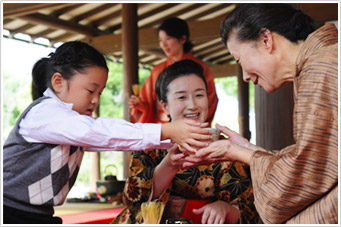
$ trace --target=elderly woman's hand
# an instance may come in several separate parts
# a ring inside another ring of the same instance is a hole
[[[187,161],[183,163],[183,168],[187,168],[198,165],[196,163],[205,163],[205,165],[218,162],[229,161],[239,161],[245,163],[249,165],[251,157],[254,151],[250,149],[240,146],[234,143],[227,139],[222,139],[224,140],[219,140],[212,143],[207,147],[199,149],[196,153],[194,157],[192,156],[188,156],[184,158]]]
[[[222,126],[217,123],[216,126],[216,128],[220,130],[221,132],[227,136],[228,136],[228,139],[232,142],[239,145],[240,146],[247,147],[249,145],[249,141],[245,138],[243,137],[238,133],[232,130],[225,126]]]
[[[216,124],[216,128],[220,130],[221,132],[227,136],[228,136],[229,141],[238,145],[245,148],[250,149],[254,151],[257,150],[261,150],[265,151],[265,149],[261,147],[259,147],[251,143],[245,138],[243,137],[238,133],[232,130],[225,126],[222,126],[218,124]]]
[[[196,166],[201,165],[208,165],[212,163],[226,161],[232,161],[234,160],[229,151],[230,145],[231,147],[231,142],[226,139],[222,139],[224,140],[219,140],[212,143],[207,147],[201,149],[197,151],[195,155],[192,155],[184,157],[185,163],[184,161],[183,168],[187,168]]]

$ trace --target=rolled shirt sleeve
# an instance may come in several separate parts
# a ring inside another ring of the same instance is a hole
[[[35,142],[57,144],[67,144],[75,146],[81,146],[85,147],[89,150],[118,150],[125,151],[138,150],[150,148],[162,148],[171,146],[170,140],[160,141],[161,135],[161,124],[142,124],[140,123],[134,124],[122,119],[117,118],[101,117],[95,119],[85,115],[81,115],[72,110],[72,106],[54,99],[45,99],[39,104],[33,107],[31,110],[20,123],[19,133],[29,142]]]

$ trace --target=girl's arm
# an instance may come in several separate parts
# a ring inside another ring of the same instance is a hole
[[[58,144],[63,144],[77,146],[82,146],[87,148],[128,151],[152,148],[164,147],[160,140],[161,128],[161,124],[143,124],[139,123],[133,124],[122,119],[114,118],[102,117],[95,119],[88,116],[81,115],[72,110],[72,106],[52,98],[43,100],[31,109],[20,123],[20,128],[19,132],[27,141],[32,142]],[[167,147],[170,147],[170,142]]]
[[[31,109],[20,123],[20,127],[19,132],[27,141],[32,142],[69,145],[87,147],[85,148],[104,149],[126,151],[166,147],[161,143],[161,139],[171,139],[173,143],[177,143],[186,149],[192,151],[197,151],[190,146],[204,146],[206,144],[197,140],[210,139],[209,131],[199,128],[200,124],[190,120],[181,120],[163,125],[161,130],[161,124],[153,124],[131,123],[125,120],[117,118],[101,117],[94,119],[88,116],[81,115],[72,110],[72,105],[67,104],[55,99],[52,98],[44,100]]]

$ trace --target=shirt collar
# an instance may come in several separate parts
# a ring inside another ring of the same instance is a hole
[[[43,94],[45,95],[43,96],[49,97],[55,100],[59,103],[66,107],[66,108],[71,109],[72,109],[73,105],[72,103],[68,103],[64,102],[61,100],[59,98],[54,92],[54,91],[51,90],[53,89],[47,88]]]

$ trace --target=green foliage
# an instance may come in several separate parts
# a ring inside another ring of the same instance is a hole
[[[235,75],[234,77],[223,77],[214,79],[216,86],[220,86],[225,92],[228,96],[232,96],[238,98],[238,79]],[[254,111],[255,106],[254,105],[254,84],[251,82],[249,82],[249,99],[250,111]]]
[[[3,87],[2,85],[3,93],[3,107],[2,105],[3,112],[2,139],[4,142],[9,133],[20,115],[31,102],[32,101],[30,91],[30,77],[26,78],[23,78],[17,75],[9,73],[5,71],[3,73]]]
[[[100,103],[100,116],[123,118],[123,97],[122,99],[123,91],[123,64],[111,62],[108,62],[109,73],[106,87],[102,93]],[[150,75],[150,71],[146,69],[140,68],[139,71],[139,82],[142,86],[144,82]]]
[[[227,95],[230,96],[237,97],[238,93],[238,82],[237,77],[222,77],[220,78],[215,78],[214,80],[216,85],[221,85],[220,87],[224,90]]]
[[[100,116],[112,117],[123,118],[123,102],[122,98],[123,84],[123,65],[118,63],[108,62],[109,73],[106,87],[102,93],[100,101]]]

